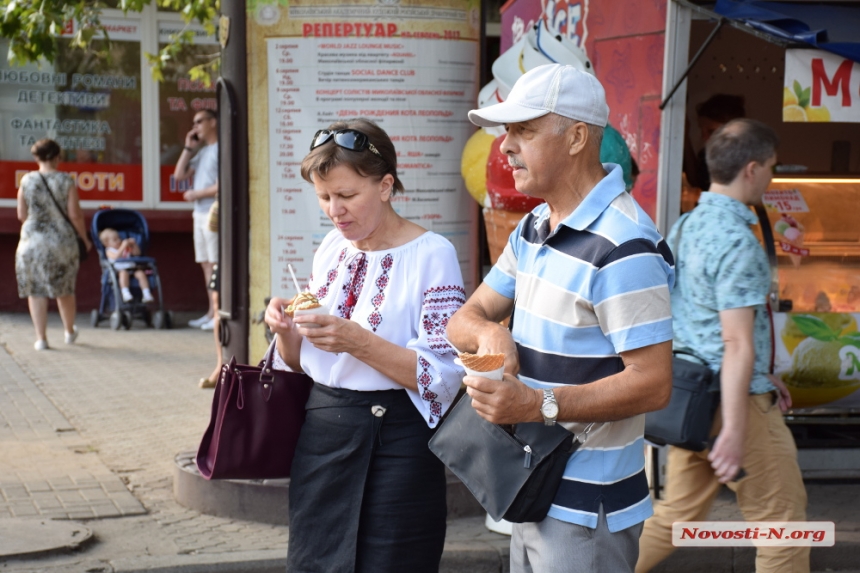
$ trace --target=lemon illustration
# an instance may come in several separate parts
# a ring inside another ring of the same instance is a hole
[[[841,380],[839,376],[842,363],[840,352],[847,344],[837,341],[823,341],[812,338],[807,338],[799,344],[793,356],[791,371],[783,374],[783,379],[791,394],[794,408],[803,408],[831,402],[847,396],[860,388],[860,381],[853,379]],[[850,345],[859,353],[860,349]]]
[[[808,121],[806,111],[798,105],[788,105],[783,107],[783,122],[804,122]]]
[[[805,109],[807,117],[809,122],[828,122],[831,120],[829,110],[825,107],[817,107],[819,108],[806,107]]]
[[[857,322],[851,314],[831,313],[810,313],[805,316],[813,316],[820,319],[824,322],[833,330],[836,335],[846,334],[857,331]],[[788,353],[792,354],[800,343],[808,337],[800,329],[796,322],[790,316],[786,321],[781,331],[781,338]]]
[[[798,99],[794,92],[788,87],[784,87],[783,98],[783,106],[798,105]]]
[[[468,191],[479,204],[484,205],[487,192],[486,179],[487,161],[489,157],[491,146],[496,138],[481,128],[471,136],[464,147],[461,157],[461,173],[464,179]]]

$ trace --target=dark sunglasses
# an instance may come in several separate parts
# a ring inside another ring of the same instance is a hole
[[[355,129],[350,129],[332,130],[324,129],[316,132],[311,143],[310,151],[326,143],[333,138],[335,143],[339,146],[348,150],[359,152],[368,149],[374,154],[384,161],[384,159],[377,149],[369,140],[367,135]]]

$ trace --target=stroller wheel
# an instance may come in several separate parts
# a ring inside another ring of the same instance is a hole
[[[122,324],[123,319],[121,313],[117,311],[113,311],[110,316],[110,328],[113,330],[119,330]]]
[[[145,323],[147,327],[153,327],[152,313],[149,308],[145,308],[143,312],[143,318]]]
[[[153,325],[155,329],[163,329],[167,328],[167,314],[162,310],[160,310],[155,312],[152,319]]]
[[[90,319],[90,323],[93,328],[97,327],[101,318],[98,310],[94,308],[91,312]]]
[[[122,314],[122,325],[125,330],[129,330],[131,328],[133,317],[132,313],[129,311],[123,311]]]

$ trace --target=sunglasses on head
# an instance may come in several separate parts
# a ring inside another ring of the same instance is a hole
[[[350,129],[332,130],[324,129],[316,132],[311,143],[310,151],[328,142],[329,140],[334,139],[335,144],[348,150],[359,152],[367,149],[384,161],[382,155],[370,141],[367,135],[355,129]]]

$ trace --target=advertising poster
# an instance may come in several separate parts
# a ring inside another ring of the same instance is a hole
[[[783,95],[783,122],[860,122],[860,64],[826,51],[809,49],[786,49],[785,54],[785,75]]]
[[[854,223],[851,211],[844,208],[854,199],[855,187],[852,183],[823,180],[782,179],[776,178],[764,195],[763,202],[767,210],[778,259],[779,296],[782,305],[789,305],[792,312],[774,313],[774,370],[791,392],[794,408],[839,411],[860,409],[860,333],[857,328],[860,317],[860,268],[857,264],[857,250],[860,245],[860,231]]]
[[[250,100],[268,102],[251,113],[251,156],[252,188],[266,189],[270,278],[267,293],[281,297],[295,294],[287,266],[291,263],[302,285],[308,282],[315,250],[333,226],[319,207],[312,185],[300,178],[300,166],[315,132],[338,120],[360,117],[375,120],[391,137],[398,153],[398,173],[407,191],[394,197],[393,206],[399,214],[449,239],[458,251],[467,292],[474,290],[477,273],[477,208],[465,189],[459,170],[463,147],[475,128],[468,120],[466,112],[476,107],[479,79],[479,44],[480,5],[476,1],[442,0],[424,2],[360,1],[350,4],[319,0],[312,2],[256,3],[252,9],[249,38],[255,43],[249,67],[265,62],[265,67],[252,75]],[[252,201],[252,228],[263,213]]]
[[[774,318],[775,350],[775,374],[784,381],[791,394],[794,408],[860,409],[860,333],[858,329],[859,313],[788,313],[775,313]]]
[[[59,169],[70,174],[76,182],[82,200],[105,202],[142,201],[141,104],[141,59],[139,22],[103,19],[112,39],[109,60],[88,57],[83,51],[69,49],[68,42],[75,29],[67,29],[60,41],[61,46],[54,64],[12,66],[3,58],[0,62],[0,198],[5,205],[13,205],[21,177],[36,167],[29,150],[37,140],[50,136],[63,148]],[[0,52],[6,53],[7,44],[0,41]]]

